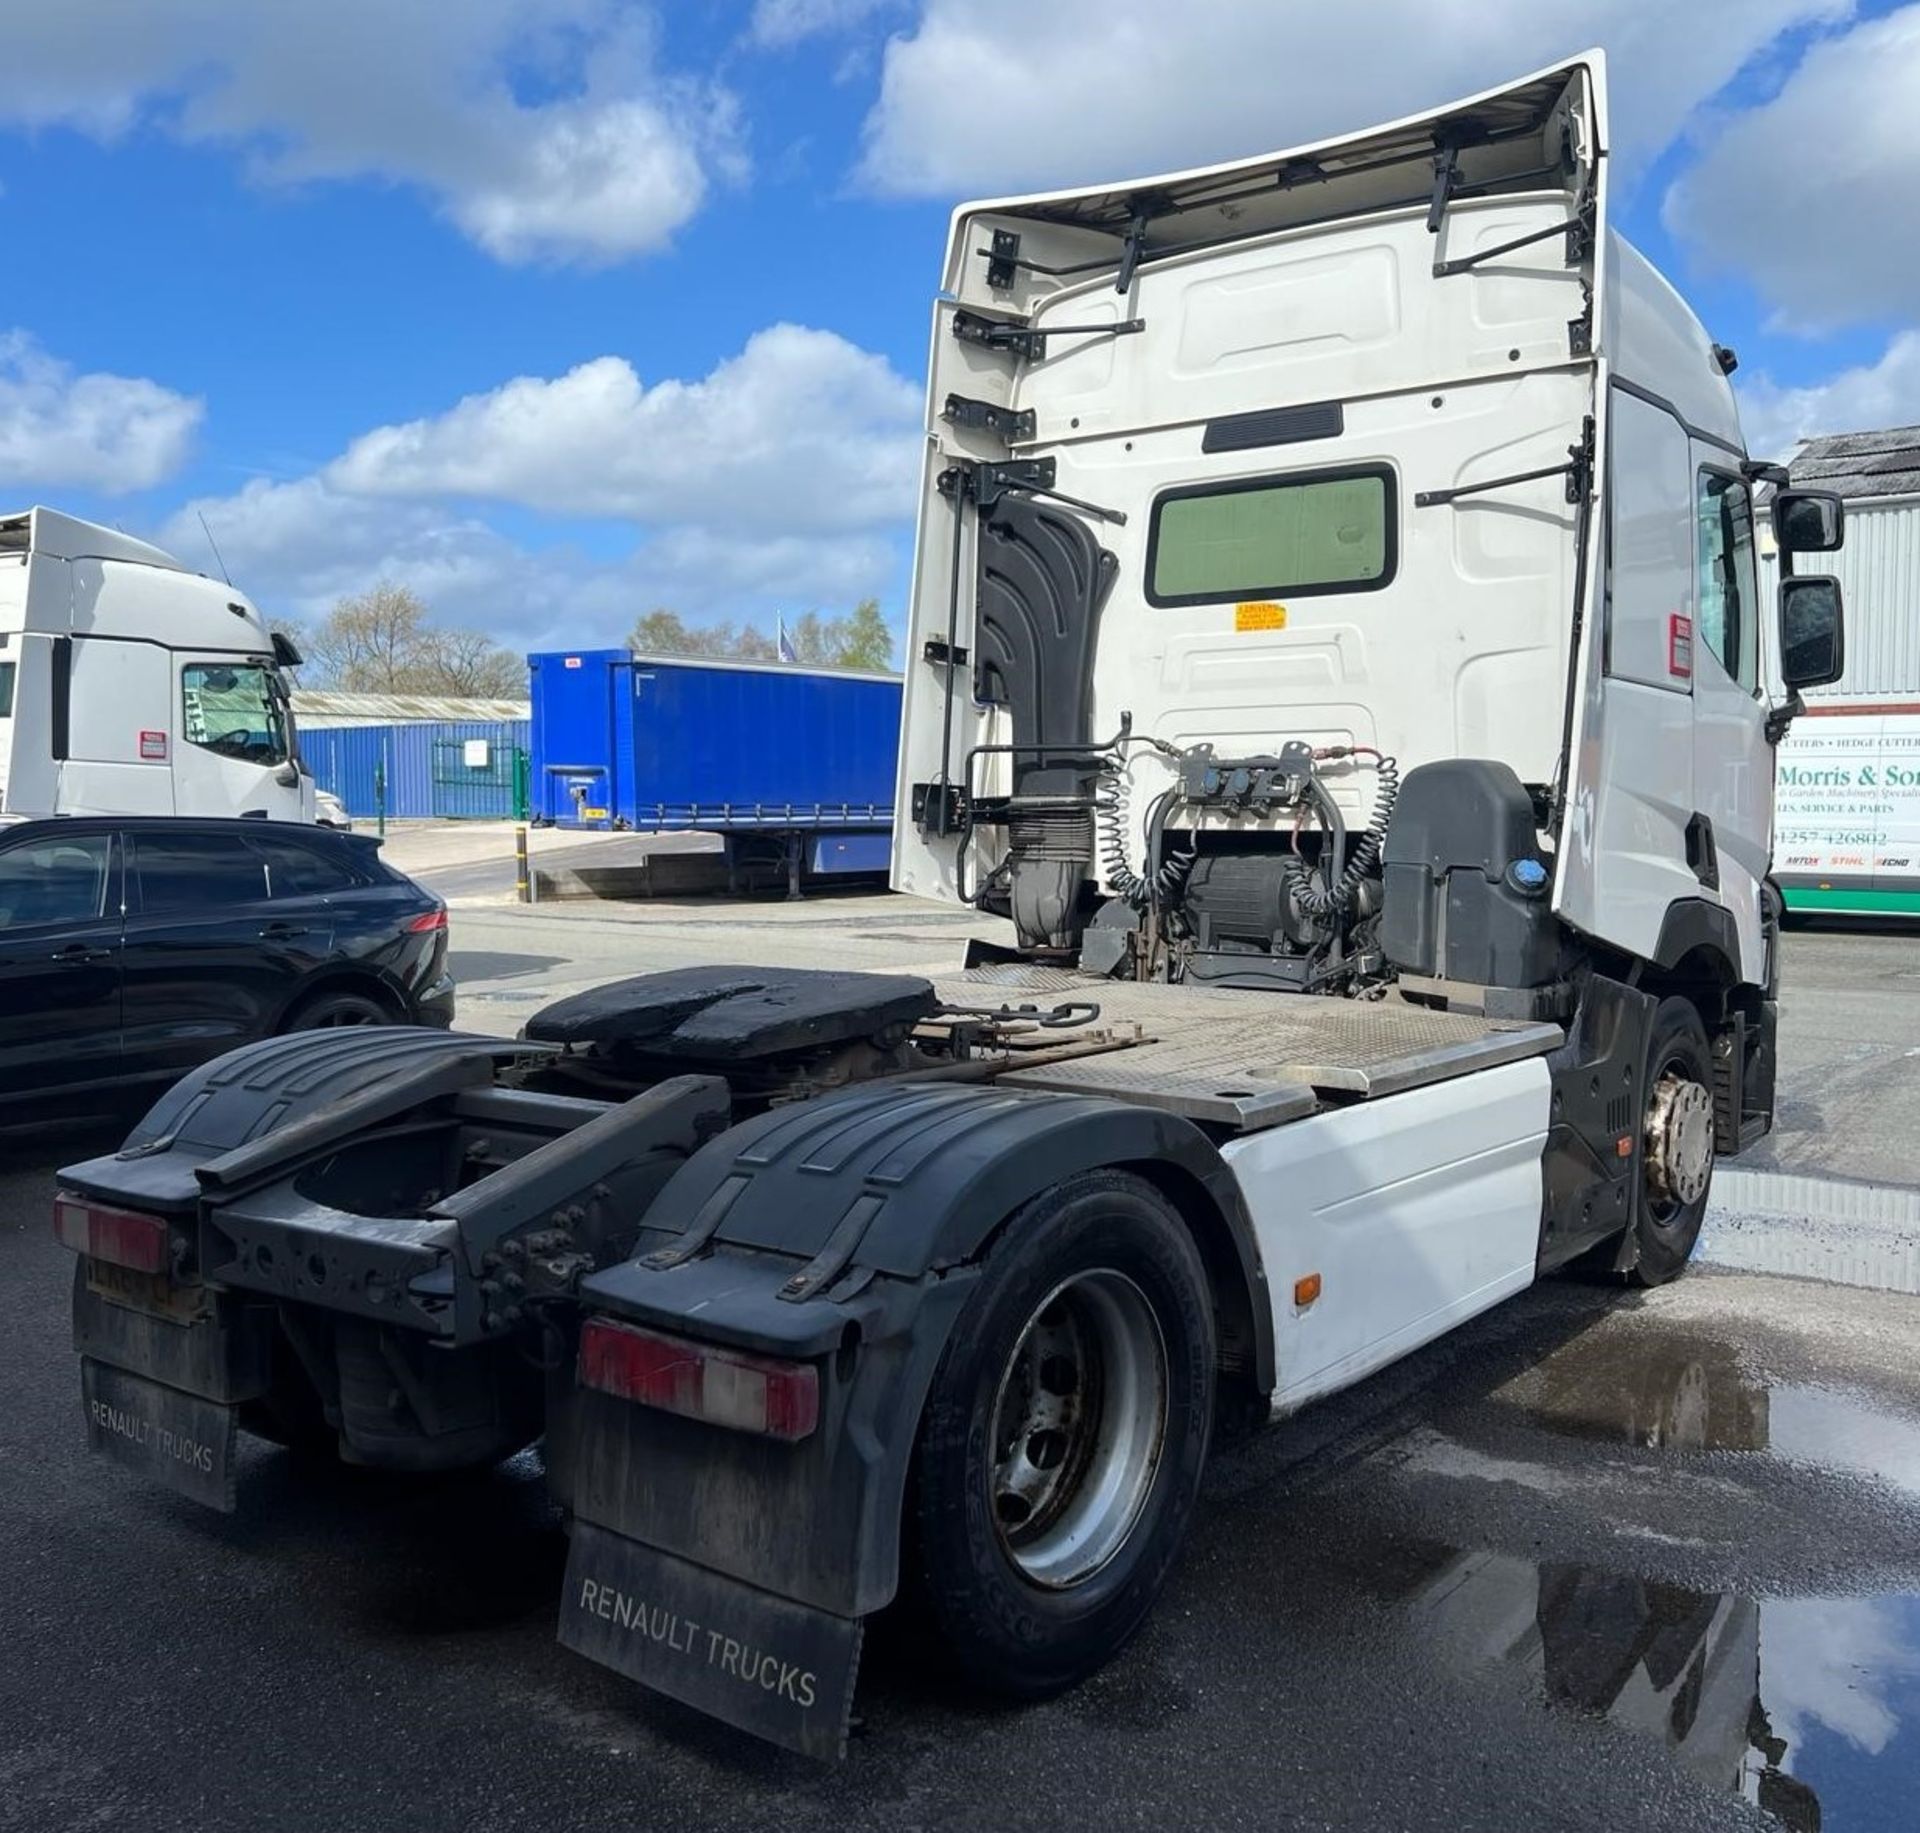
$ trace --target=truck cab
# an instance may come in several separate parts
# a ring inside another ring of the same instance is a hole
[[[183,814],[313,820],[313,783],[300,762],[285,670],[300,658],[287,639],[270,633],[254,605],[229,585],[188,571],[158,547],[38,506],[0,519],[0,809],[9,814]]]
[[[1129,975],[1354,992],[1389,979],[1505,987],[1508,1006],[1564,1004],[1569,969],[1592,959],[1665,965],[1753,1003],[1766,984],[1772,761],[1749,466],[1728,377],[1734,360],[1610,221],[1604,65],[1595,53],[1497,92],[1350,140],[1154,180],[969,205],[956,212],[935,319],[895,860],[901,888],[981,904],[1013,919],[1023,949],[1112,963]],[[1491,822],[1526,856],[1519,907],[1450,934],[1412,866]],[[1336,827],[1389,868],[1353,882],[1333,925],[1301,898],[1298,861],[1347,846]],[[1290,744],[1321,765],[1311,797],[1258,770]]]

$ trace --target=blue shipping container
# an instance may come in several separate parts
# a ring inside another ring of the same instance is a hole
[[[535,817],[565,826],[739,830],[887,830],[891,824],[901,699],[899,678],[779,665],[738,664],[635,656],[621,650],[542,653],[529,658],[532,698],[532,800]]]

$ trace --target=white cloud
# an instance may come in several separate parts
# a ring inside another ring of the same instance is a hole
[[[1815,384],[1783,386],[1763,373],[1737,383],[1742,424],[1750,451],[1784,460],[1800,440],[1821,435],[1920,423],[1920,330],[1908,329],[1895,336],[1877,362],[1848,368]]]
[[[748,32],[754,42],[767,48],[783,48],[813,37],[845,32],[863,23],[876,14],[897,9],[902,0],[756,0]]]
[[[732,98],[717,88],[655,71],[649,12],[615,0],[339,0],[324,7],[236,0],[62,0],[60,5],[10,9],[0,67],[0,124],[69,126],[108,139],[143,125],[192,143],[226,144],[244,152],[254,176],[268,183],[375,177],[421,187],[465,233],[501,259],[619,260],[658,247],[699,208],[712,175],[738,169],[738,135]]]
[[[1689,114],[1791,26],[1848,16],[1853,0],[1749,0],[1737,7],[1674,7],[1666,0],[1376,0],[1366,7],[1279,4],[1274,0],[1192,0],[1176,11],[1154,0],[927,0],[917,30],[888,44],[880,96],[867,122],[861,177],[876,190],[903,195],[946,195],[1107,180],[1268,151],[1409,113],[1488,86],[1597,42],[1613,53],[1614,150],[1628,168],[1645,162],[1677,136]]]
[[[919,458],[920,393],[883,360],[828,332],[783,323],[756,333],[743,350],[698,381],[660,380],[648,388],[624,358],[600,357],[554,379],[523,377],[462,401],[439,417],[380,428],[358,438],[326,472],[330,484],[370,495],[445,496],[507,501],[550,512],[694,523],[755,532],[869,527],[910,515]]]
[[[1907,1682],[1920,1673],[1920,1649],[1914,1645],[1902,1600],[1866,1598],[1768,1600],[1761,1605],[1760,1692],[1774,1731],[1799,1755],[1815,1725],[1824,1726],[1870,1757],[1881,1753],[1902,1728],[1897,1702]]]
[[[203,512],[234,576],[260,601],[303,619],[323,616],[335,600],[386,576],[414,587],[442,621],[483,629],[516,649],[623,638],[639,612],[663,604],[695,620],[771,621],[774,610],[842,609],[897,582],[920,464],[919,391],[877,357],[830,333],[783,323],[763,330],[704,378],[644,383],[624,359],[603,356],[556,378],[520,377],[428,419],[373,429],[317,473],[284,482],[255,480],[231,496],[185,504],[158,537],[177,551],[199,551]],[[498,503],[631,529],[587,551],[577,544],[512,540],[471,506]]]
[[[1920,313],[1920,104],[1920,5],[1911,5],[1814,46],[1770,103],[1732,117],[1711,141],[1699,163],[1672,186],[1665,201],[1664,221],[1713,264],[1749,274],[1787,323],[1810,327]]]
[[[608,558],[562,542],[537,547],[510,539],[481,518],[434,503],[358,497],[312,475],[286,484],[255,480],[232,496],[189,501],[155,534],[160,543],[181,554],[204,551],[199,516],[204,512],[235,580],[270,611],[314,622],[339,599],[384,578],[414,587],[441,623],[484,630],[506,646],[521,651],[594,642],[619,643],[642,611],[664,604],[694,621],[754,621],[770,632],[774,613],[818,607],[838,611],[889,588],[900,566],[901,550],[887,531],[840,535],[747,537],[703,528],[670,528]]]
[[[89,488],[113,494],[150,487],[174,473],[185,460],[204,411],[202,402],[176,393],[151,380],[98,372],[81,374],[49,355],[26,333],[0,332],[0,496],[42,486]]]

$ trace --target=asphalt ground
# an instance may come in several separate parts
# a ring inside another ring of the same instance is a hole
[[[1145,1634],[1102,1675],[1060,1700],[1014,1711],[966,1697],[907,1627],[883,1622],[869,1646],[849,1759],[830,1769],[759,1746],[581,1661],[552,1640],[565,1537],[544,1496],[537,1452],[471,1481],[414,1484],[315,1466],[249,1443],[232,1518],[211,1517],[86,1454],[66,1320],[72,1260],[46,1232],[53,1169],[112,1143],[98,1131],[0,1148],[0,1556],[0,1829],[535,1828],[1304,1827],[1913,1829],[1920,1764],[1920,1298],[1711,1268],[1644,1299],[1551,1281],[1362,1386],[1216,1458],[1191,1545]],[[927,907],[884,898],[618,915],[456,911],[454,939],[473,1019],[510,1030],[544,997],[621,972],[728,957],[894,965],[951,958],[955,925]],[[1860,1177],[1905,1168],[1915,1093],[1920,951],[1902,937],[1790,936],[1780,1165]]]
[[[966,1697],[907,1629],[882,1623],[864,1671],[851,1755],[835,1769],[758,1746],[567,1654],[552,1639],[565,1538],[544,1497],[536,1453],[483,1477],[430,1485],[315,1467],[258,1444],[241,1457],[236,1515],[214,1517],[87,1455],[65,1323],[72,1262],[45,1229],[49,1168],[86,1139],[13,1152],[0,1174],[0,1266],[10,1325],[0,1342],[0,1546],[0,1828],[31,1830],[308,1827],[444,1829],[1202,1827],[1447,1828],[1762,1827],[1771,1807],[1798,1828],[1909,1830],[1920,1789],[1920,1379],[1912,1352],[1920,1299],[1711,1270],[1637,1302],[1554,1281],[1347,1394],[1216,1458],[1191,1546],[1143,1637],[1097,1679],[1058,1701],[1013,1711]]]

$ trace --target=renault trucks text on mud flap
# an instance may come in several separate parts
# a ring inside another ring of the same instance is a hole
[[[1143,1622],[1181,1546],[1215,1426],[1286,1416],[1575,1260],[1650,1284],[1680,1273],[1701,1223],[1713,1162],[1767,1131],[1773,1105],[1777,904],[1768,887],[1773,743],[1791,712],[1764,697],[1750,485],[1723,352],[1610,222],[1604,73],[1597,53],[1426,117],[1229,168],[962,208],[935,311],[894,854],[898,886],[1009,918],[1015,938],[944,977],[679,969],[559,1001],[511,1044],[390,1029],[269,1041],[188,1076],[114,1154],[63,1172],[56,1226],[77,1252],[75,1331],[93,1443],[217,1507],[233,1505],[236,1433],[316,1440],[362,1463],[430,1471],[494,1460],[538,1439],[572,1534],[559,1631],[568,1646],[742,1728],[822,1756],[842,1750],[865,1618],[911,1592],[971,1681],[1019,1697],[1058,1691],[1106,1661]],[[1779,590],[1776,663],[1789,688],[1831,679],[1842,661],[1839,596],[1829,577],[1788,573]],[[1771,513],[1789,554],[1838,545],[1838,503],[1783,489]]]

